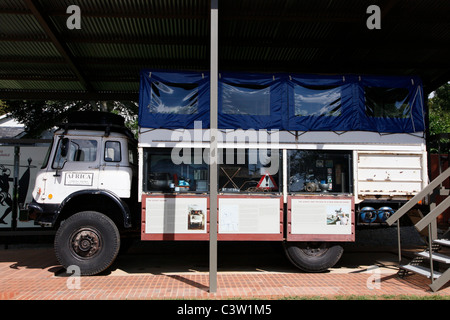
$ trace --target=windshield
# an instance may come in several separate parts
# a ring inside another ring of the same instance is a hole
[[[64,144],[63,141],[65,139],[59,139],[58,145],[54,160],[52,166],[54,169],[58,168],[62,168],[66,162],[92,162],[96,161],[97,151],[97,140],[77,139],[70,139],[68,146],[68,150],[62,153]]]
[[[53,139],[48,149],[42,165],[41,169],[45,169],[47,167],[49,160],[49,159],[54,143]]]

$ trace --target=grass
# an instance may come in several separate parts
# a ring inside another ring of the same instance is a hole
[[[296,300],[301,301],[344,301],[377,301],[398,300],[407,301],[420,300],[424,301],[441,300],[450,300],[450,295],[445,295],[431,294],[429,295],[347,295],[325,296],[281,296],[259,297],[240,297],[242,296],[229,297],[221,299],[210,299],[213,300],[229,300],[256,301],[261,300],[292,301]],[[181,300],[185,301],[198,300],[206,300],[203,298],[182,298],[178,299],[166,299],[169,300]]]
[[[280,297],[276,300],[450,300],[450,296],[446,295],[426,295],[422,296],[416,295],[339,295],[335,296],[290,296]]]

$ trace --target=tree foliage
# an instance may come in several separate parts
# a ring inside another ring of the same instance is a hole
[[[439,106],[440,109],[445,112],[450,112],[450,82],[449,82],[439,87],[435,92],[434,97],[430,99],[430,103],[431,102],[433,106]]]
[[[51,129],[55,126],[65,121],[70,113],[80,111],[103,111],[112,112],[124,116],[126,125],[135,132],[137,127],[138,103],[129,101],[125,102],[117,101],[64,101],[42,100],[23,100],[21,101],[8,101],[4,109],[5,113],[10,113],[12,117],[20,123],[24,124],[27,133],[27,137],[32,138],[36,138],[40,136],[42,132]]]
[[[3,100],[0,100],[0,116],[5,114],[7,113],[5,109],[6,109],[7,105]]]
[[[439,136],[441,134],[450,133],[450,83],[446,83],[440,87],[434,92],[434,96],[429,99],[429,112],[430,132],[432,145],[431,152],[437,152],[444,147],[449,143],[448,139],[440,139]]]

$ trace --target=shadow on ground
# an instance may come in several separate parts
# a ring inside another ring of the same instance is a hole
[[[181,242],[161,241],[135,241],[127,251],[120,254],[111,267],[100,275],[166,274],[201,273],[209,272],[209,243],[205,241],[187,241]],[[218,272],[254,272],[297,273],[301,271],[292,265],[285,255],[282,243],[278,242],[218,242]],[[396,228],[363,230],[357,233],[356,242],[343,244],[344,248],[344,254],[341,259],[329,272],[362,272],[371,266],[377,266],[395,272],[398,264]],[[34,268],[47,269],[56,276],[67,276],[66,272],[58,263],[54,254],[51,241],[46,243],[11,245],[9,249],[0,248],[0,262],[10,262],[10,268]],[[416,248],[420,248],[423,242],[412,230],[406,229],[401,231],[406,237],[405,246]]]

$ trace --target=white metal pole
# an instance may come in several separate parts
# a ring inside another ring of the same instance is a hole
[[[210,195],[210,235],[209,239],[210,243],[209,288],[209,292],[214,293],[217,291],[217,184],[218,180],[217,151],[218,106],[218,0],[211,0],[211,22],[210,65],[210,183],[209,187]]]

